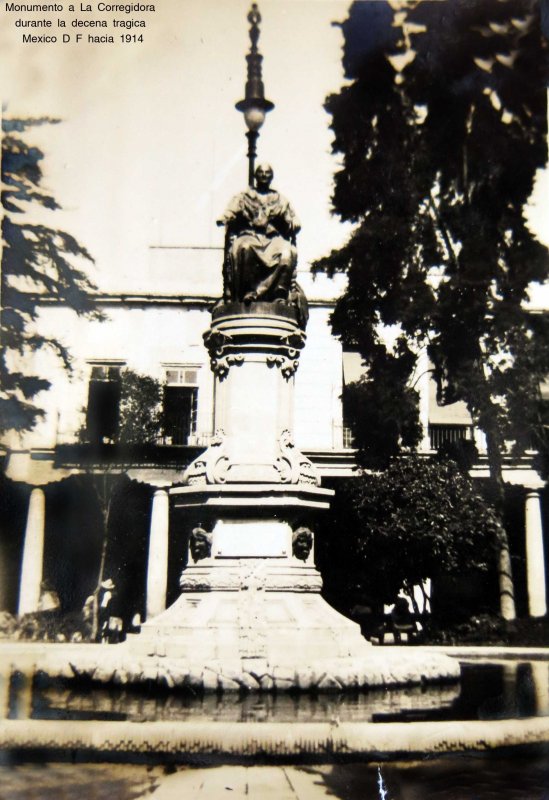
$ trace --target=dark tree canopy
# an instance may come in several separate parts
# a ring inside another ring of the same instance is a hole
[[[380,344],[372,349],[369,361],[370,374],[345,388],[344,402],[345,418],[350,424],[354,435],[353,442],[358,451],[358,460],[369,467],[383,468],[404,449],[413,450],[421,438],[422,430],[418,413],[418,391],[408,383],[415,358],[408,347],[402,341],[393,354]]]
[[[332,318],[334,332],[347,344],[359,349],[369,367],[368,381],[401,386],[391,410],[409,417],[410,381],[418,347],[426,346],[438,382],[440,402],[465,401],[476,423],[486,432],[493,476],[499,475],[504,441],[513,441],[517,449],[527,446],[540,418],[539,378],[549,370],[548,322],[524,311],[529,285],[548,278],[548,253],[528,228],[524,210],[533,190],[536,171],[546,164],[546,90],[547,44],[541,32],[538,4],[532,0],[424,0],[397,12],[385,3],[354,3],[344,24],[344,68],[351,83],[326,100],[334,136],[333,151],[342,155],[342,168],[335,174],[334,213],[357,224],[346,245],[316,263],[316,269],[349,274],[348,289],[338,303]],[[382,325],[401,326],[396,348],[387,353],[379,332]],[[362,418],[375,413],[369,394],[363,390]],[[390,443],[390,450],[407,441],[399,430]]]
[[[349,604],[375,599],[387,603],[393,602],[401,589],[412,596],[413,587],[428,578],[486,571],[494,556],[494,546],[501,534],[501,527],[496,516],[473,486],[471,481],[451,460],[433,461],[416,456],[394,458],[384,472],[368,473],[347,481],[338,488],[333,510],[318,550],[327,590],[345,595]]]
[[[518,453],[534,439],[546,441],[540,383],[549,370],[549,322],[526,311],[529,286],[548,279],[548,252],[530,231],[525,214],[538,170],[547,164],[547,42],[542,32],[539,4],[534,0],[420,0],[414,4],[354,3],[344,24],[344,65],[349,84],[326,100],[334,137],[333,150],[342,155],[342,167],[335,175],[334,212],[356,226],[347,243],[314,265],[330,274],[340,270],[348,274],[348,287],[332,315],[333,330],[345,343],[361,351],[369,374],[356,388],[353,426],[364,462],[378,463],[404,446],[413,449],[413,385],[418,351],[425,348],[431,362],[441,404],[464,400],[474,422],[485,433],[494,502],[501,519],[504,498],[503,457],[509,442]],[[515,616],[510,556],[505,531],[499,540],[499,573],[501,612],[508,620]],[[385,424],[386,437],[370,436],[367,425],[381,430],[384,414],[406,421],[406,427]],[[388,348],[381,333],[384,326],[398,326],[396,344]],[[392,398],[388,410],[376,404],[381,396]]]
[[[60,342],[42,335],[35,324],[38,317],[39,299],[46,297],[58,300],[79,313],[99,316],[93,305],[91,294],[94,288],[89,278],[76,266],[81,259],[93,260],[87,251],[70,234],[33,220],[33,210],[40,206],[52,212],[60,208],[53,196],[42,188],[41,150],[26,143],[25,134],[28,128],[58,121],[46,118],[24,120],[2,118],[2,251],[0,299],[2,351],[0,357],[0,430],[30,430],[44,413],[35,402],[37,395],[51,385],[44,377],[27,373],[20,365],[35,350],[49,347],[69,367],[70,355]]]
[[[110,436],[111,444],[124,445],[150,445],[157,444],[162,434],[164,425],[164,416],[162,408],[163,388],[161,382],[150,376],[142,374],[125,367],[120,372],[117,380],[102,385],[115,390],[104,396],[102,405],[106,405],[111,427]],[[92,416],[90,420],[88,407],[88,419],[77,435],[81,443],[98,444],[97,423]]]
[[[163,417],[162,412],[162,399],[163,393],[162,384],[154,378],[136,372],[126,368],[121,372],[120,423],[118,441],[124,443],[157,443],[162,432]]]

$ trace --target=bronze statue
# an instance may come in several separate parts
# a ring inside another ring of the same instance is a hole
[[[242,302],[247,304],[256,301],[271,302],[282,299],[297,308],[301,325],[305,327],[307,316],[307,305],[303,292],[296,281],[297,252],[295,242],[300,224],[289,202],[280,194],[271,188],[273,171],[269,164],[261,164],[255,169],[256,188],[250,187],[234,197],[217,224],[226,226],[226,243],[224,281],[224,302]]]

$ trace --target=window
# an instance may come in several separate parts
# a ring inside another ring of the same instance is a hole
[[[121,365],[103,364],[96,364],[91,366],[86,419],[86,427],[89,440],[94,443],[109,443],[115,441],[118,433],[119,421],[120,385],[120,375]]]
[[[185,445],[189,443],[189,438],[196,433],[198,390],[197,386],[198,378],[198,369],[190,367],[170,367],[165,370],[166,384],[164,388],[163,410],[164,424],[163,422],[165,442],[175,445]]]
[[[362,357],[358,352],[344,349],[342,353],[343,381],[342,379],[342,396],[343,438],[342,444],[345,449],[354,448],[354,437],[350,423],[350,419],[347,386],[352,383],[359,381],[366,371]]]

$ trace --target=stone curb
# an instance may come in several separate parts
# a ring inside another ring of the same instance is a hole
[[[525,660],[549,660],[549,647],[523,647],[483,646],[469,646],[461,645],[451,646],[427,645],[413,648],[426,653],[444,654],[465,661],[489,660],[491,662],[500,660],[504,661],[524,659]]]
[[[544,658],[549,660],[549,647],[496,646],[464,645],[403,645],[391,644],[389,645],[374,645],[371,652],[377,654],[386,652],[406,654],[407,653],[442,654],[455,658],[483,657],[496,658],[524,658],[529,659]],[[103,653],[107,652],[118,645],[88,643],[58,642],[41,642],[0,639],[0,653],[23,655],[32,655],[38,653],[52,652],[62,650],[68,652],[95,652]]]
[[[33,720],[0,722],[0,748],[14,750],[78,751],[81,758],[83,754],[169,754],[182,761],[194,755],[207,754],[211,757],[228,758],[299,756],[319,756],[329,761],[334,756],[407,756],[469,751],[487,751],[498,748],[549,743],[549,718],[531,718],[522,720],[417,722],[413,723],[293,723],[239,723],[155,722],[67,721]]]

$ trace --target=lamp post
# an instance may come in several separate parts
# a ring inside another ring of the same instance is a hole
[[[254,174],[255,160],[257,152],[256,147],[259,131],[265,119],[266,113],[274,109],[274,103],[266,99],[264,95],[264,85],[262,81],[262,62],[263,58],[258,49],[257,45],[260,33],[259,26],[261,18],[257,4],[253,3],[247,18],[251,26],[249,32],[251,44],[250,51],[246,57],[247,63],[247,79],[245,87],[245,98],[236,104],[236,109],[244,114],[245,123],[248,130],[246,134],[248,141],[248,182],[250,187],[254,187]]]

